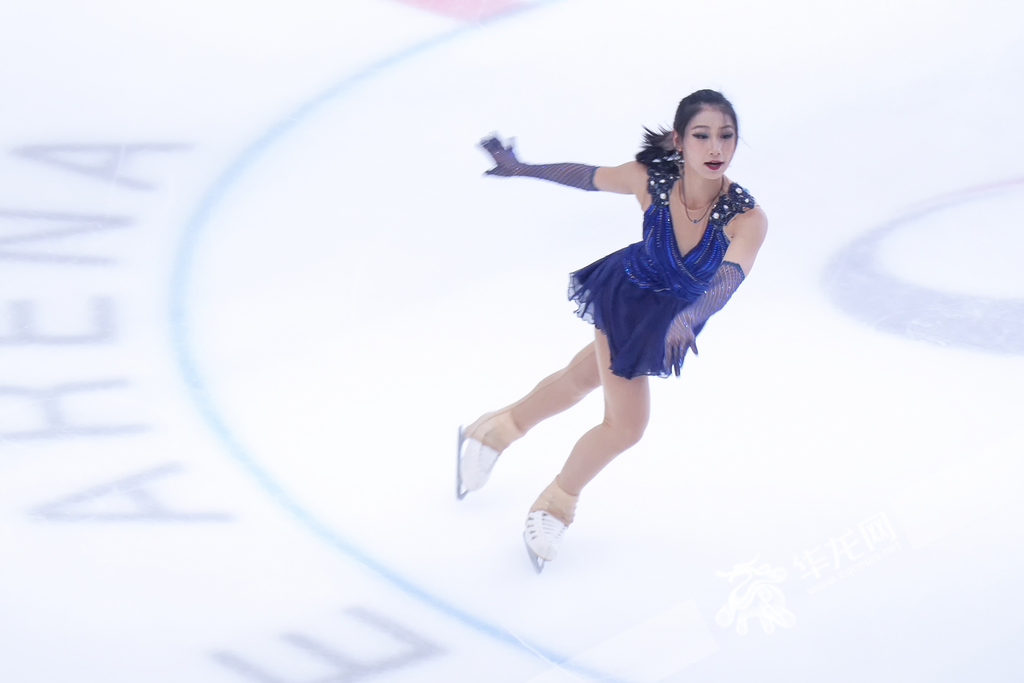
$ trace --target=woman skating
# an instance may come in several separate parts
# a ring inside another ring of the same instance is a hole
[[[604,390],[604,420],[579,438],[560,472],[530,508],[523,537],[537,572],[556,556],[561,537],[572,520],[581,490],[614,458],[641,440],[649,418],[648,376],[679,375],[687,350],[696,351],[695,339],[710,316],[722,308],[750,270],[767,231],[767,217],[747,191],[724,175],[736,149],[738,126],[733,106],[715,90],[699,90],[680,101],[671,131],[648,132],[637,159],[617,167],[594,167],[581,164],[526,165],[495,137],[481,143],[497,163],[488,175],[537,177],[581,189],[635,195],[643,210],[643,239],[570,275],[569,298],[578,304],[579,316],[595,325],[595,339],[560,370],[541,381],[528,395],[500,410],[484,415],[460,432],[458,476],[459,498],[484,486],[501,452],[540,422],[571,407],[599,386]]]

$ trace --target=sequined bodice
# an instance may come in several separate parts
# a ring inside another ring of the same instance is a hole
[[[649,190],[653,201],[644,214],[643,229],[643,240],[626,248],[623,255],[624,266],[629,279],[637,285],[657,291],[669,291],[686,301],[694,301],[704,292],[710,280],[723,261],[729,242],[723,230],[734,216],[754,207],[756,200],[744,189],[734,182],[719,198],[710,211],[707,226],[698,244],[685,254],[680,252],[675,236],[669,206],[669,197],[679,174],[648,168]]]

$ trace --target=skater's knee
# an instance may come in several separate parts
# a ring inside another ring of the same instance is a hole
[[[647,424],[645,420],[643,423],[640,423],[629,425],[624,432],[623,437],[629,447],[633,446],[640,442],[645,432]]]
[[[612,433],[617,444],[624,450],[637,444],[642,438],[645,432],[648,422],[648,417],[644,415],[630,417],[627,419],[615,419],[605,420]]]

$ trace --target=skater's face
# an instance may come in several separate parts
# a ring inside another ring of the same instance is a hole
[[[677,149],[681,151],[685,162],[684,169],[709,179],[721,179],[730,163],[736,148],[736,129],[734,121],[725,113],[718,108],[706,106],[687,123],[683,136],[676,131],[673,136]]]

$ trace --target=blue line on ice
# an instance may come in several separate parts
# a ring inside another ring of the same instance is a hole
[[[475,24],[464,25],[450,32],[402,50],[343,80],[301,105],[290,114],[273,125],[242,152],[210,187],[185,225],[170,279],[169,311],[173,344],[180,369],[191,397],[202,416],[233,458],[240,462],[274,500],[329,545],[365,566],[402,591],[482,634],[585,675],[611,683],[617,680],[568,663],[568,658],[535,644],[522,641],[505,629],[487,622],[433,595],[394,570],[371,557],[314,516],[294,499],[253,457],[238,440],[221,416],[198,369],[188,338],[186,291],[197,243],[213,211],[245,173],[275,144],[300,125],[320,107],[347,94],[358,84],[423,53],[451,42],[481,27],[533,8],[553,4],[561,0],[541,0],[528,8],[514,10]]]

